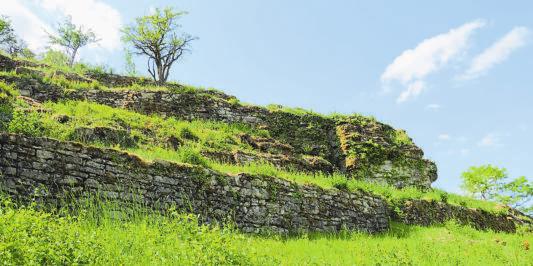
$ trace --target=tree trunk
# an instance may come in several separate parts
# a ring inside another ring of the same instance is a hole
[[[72,67],[74,63],[74,62],[77,52],[78,49],[77,48],[73,50],[69,63],[69,67]]]
[[[160,62],[157,62],[157,69],[158,83],[162,84],[166,82],[166,78],[164,74],[164,63]]]

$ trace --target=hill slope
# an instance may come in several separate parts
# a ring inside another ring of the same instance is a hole
[[[140,204],[165,215],[170,210],[196,214],[204,224],[232,223],[242,232],[266,233],[337,232],[352,230],[374,233],[392,232],[410,225],[432,226],[452,221],[481,230],[515,232],[523,226],[531,223],[531,219],[514,210],[489,202],[475,200],[433,189],[430,184],[438,178],[435,164],[424,158],[423,151],[417,147],[404,131],[359,115],[336,115],[326,116],[302,110],[275,106],[261,107],[242,104],[236,98],[217,91],[193,88],[173,83],[159,85],[142,78],[120,76],[88,69],[76,72],[34,62],[15,60],[0,55],[0,178],[3,192],[18,203],[38,202],[55,210],[73,205],[72,199],[100,197],[123,204]],[[279,246],[278,242],[251,238],[253,245]],[[383,262],[400,262],[401,258],[389,258]]]
[[[357,115],[347,116],[325,116],[303,111],[299,113],[291,112],[275,106],[270,109],[240,104],[235,98],[216,91],[193,89],[174,84],[158,86],[147,80],[89,72],[83,76],[78,74],[54,70],[38,64],[1,57],[0,68],[5,71],[1,78],[8,83],[13,83],[22,96],[30,97],[40,102],[72,100],[85,100],[117,108],[124,108],[145,114],[154,114],[186,120],[194,120],[198,119],[224,122],[232,124],[239,123],[262,129],[267,134],[261,135],[240,134],[240,142],[254,149],[239,155],[232,154],[226,149],[204,149],[206,154],[240,163],[244,160],[262,160],[311,172],[319,171],[331,173],[335,171],[361,179],[391,184],[397,187],[412,186],[428,188],[437,177],[435,164],[423,158],[423,153],[402,130],[397,130],[373,119]],[[109,126],[122,130],[130,130],[116,124]]]

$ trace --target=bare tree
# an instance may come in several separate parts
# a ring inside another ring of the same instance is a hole
[[[190,43],[198,38],[184,33],[179,34],[178,31],[182,26],[176,22],[179,18],[186,14],[185,12],[178,12],[169,7],[162,10],[157,8],[153,14],[137,18],[134,24],[123,28],[123,41],[131,45],[136,55],[148,55],[147,68],[154,81],[162,83],[167,81],[172,65],[186,53],[190,51]]]

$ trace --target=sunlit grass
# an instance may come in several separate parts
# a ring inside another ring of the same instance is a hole
[[[36,210],[38,206],[16,208],[10,205],[4,200],[0,210],[0,260],[3,265],[78,265],[82,264],[101,265],[249,265],[251,260],[247,252],[237,245],[243,237],[230,228],[226,227],[199,225],[197,218],[192,215],[183,215],[172,211],[162,214],[151,211],[140,205],[133,205],[127,210],[120,204],[109,202],[98,202],[94,204],[74,204],[70,209],[52,213]]]
[[[76,129],[82,127],[106,127],[127,130],[129,135],[136,138],[138,146],[134,147],[124,147],[102,143],[88,143],[102,147],[110,147],[130,152],[148,160],[166,160],[181,163],[193,164],[211,168],[220,172],[233,174],[242,173],[258,174],[281,178],[301,184],[314,184],[326,189],[337,189],[354,191],[359,189],[379,195],[393,203],[403,200],[414,199],[422,199],[432,201],[437,201],[495,212],[505,212],[506,208],[499,208],[497,204],[492,202],[477,200],[467,197],[449,193],[435,189],[424,191],[411,187],[399,189],[389,185],[374,183],[353,178],[339,173],[327,174],[321,172],[309,173],[288,170],[280,168],[265,162],[256,162],[245,165],[237,165],[225,164],[208,159],[201,155],[202,151],[211,150],[232,152],[236,150],[254,152],[253,148],[247,144],[240,141],[238,135],[244,133],[259,136],[269,136],[267,131],[254,129],[245,124],[226,123],[211,121],[187,121],[161,117],[156,115],[144,115],[131,111],[88,102],[67,101],[59,103],[45,103],[43,108],[51,111],[42,113],[15,112],[14,118],[10,125],[11,131],[55,138],[61,140],[80,141],[74,137]],[[176,150],[168,148],[166,142],[170,136],[179,140],[179,146]],[[69,116],[68,121],[63,123],[58,121],[58,116]]]
[[[533,240],[532,233],[512,234],[496,233],[489,231],[478,231],[472,228],[460,226],[450,221],[444,225],[428,227],[410,226],[398,224],[393,224],[391,230],[383,234],[374,236],[362,233],[352,233],[348,232],[332,235],[312,234],[286,238],[277,236],[267,237],[251,237],[244,240],[245,245],[259,256],[266,255],[274,258],[283,265],[529,265],[533,259],[533,252],[527,248]]]
[[[222,225],[199,225],[197,218],[192,215],[180,214],[171,208],[163,212],[155,212],[138,203],[128,204],[104,201],[96,197],[69,203],[69,208],[47,210],[41,206],[17,207],[4,197],[0,206],[0,260],[3,265],[68,265],[77,264],[100,265],[394,265],[531,265],[533,254],[529,246],[533,241],[533,233],[522,230],[514,234],[479,231],[450,222],[444,225],[428,227],[410,226],[393,223],[389,231],[375,235],[345,231],[335,234],[305,233],[289,236],[273,234],[267,235],[250,235],[241,233],[234,228]]]

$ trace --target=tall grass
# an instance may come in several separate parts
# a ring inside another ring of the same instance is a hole
[[[376,236],[360,233],[346,232],[335,235],[312,234],[286,238],[278,236],[266,237],[248,237],[243,243],[259,256],[268,256],[273,258],[282,265],[530,265],[533,260],[533,253],[529,247],[533,240],[533,233],[511,234],[496,233],[489,231],[478,231],[472,228],[461,226],[451,222],[444,225],[431,227],[409,226],[395,223],[388,232]]]
[[[302,234],[294,236],[272,235],[249,235],[241,233],[230,226],[216,226],[200,225],[194,215],[181,214],[172,209],[162,213],[147,209],[141,204],[126,205],[94,198],[71,203],[64,209],[47,211],[39,205],[17,206],[5,198],[0,205],[0,262],[4,265],[77,265],[81,264],[96,265],[531,265],[533,254],[529,246],[533,241],[533,233],[525,231],[510,234],[481,231],[451,223],[439,226],[423,227],[394,224],[388,232],[376,235],[346,231],[336,234]]]
[[[129,210],[116,203],[99,201],[95,204],[75,204],[68,210],[63,209],[58,212],[47,212],[39,209],[35,206],[17,208],[9,201],[4,200],[0,210],[0,262],[4,265],[77,265],[81,264],[104,265],[249,265],[251,260],[248,254],[236,244],[244,237],[229,227],[199,225],[196,216],[180,214],[170,211],[165,215],[148,210],[139,205],[134,205]]]

